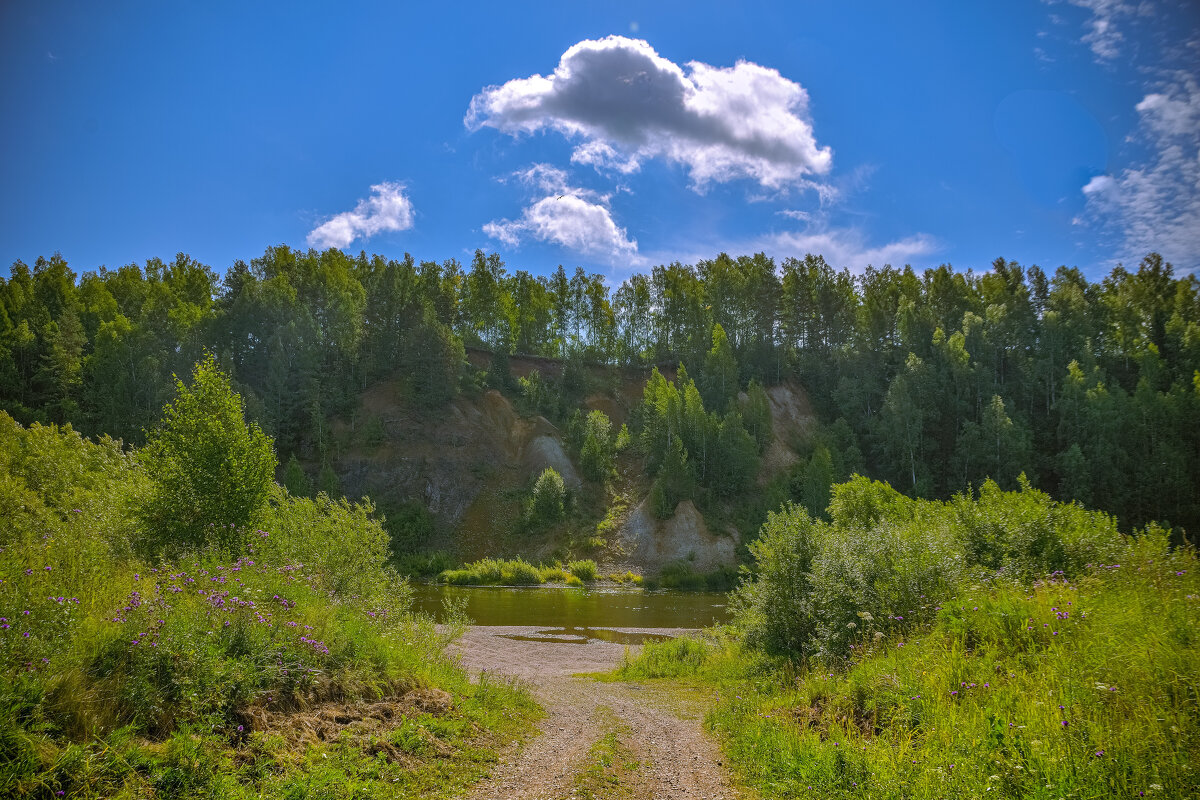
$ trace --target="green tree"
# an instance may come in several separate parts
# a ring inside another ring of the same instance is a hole
[[[583,442],[580,452],[580,466],[586,477],[597,482],[602,482],[608,479],[614,472],[615,449],[609,417],[602,411],[593,409],[588,415],[585,422]]]
[[[174,547],[198,547],[209,541],[223,547],[238,548],[244,528],[257,521],[267,501],[277,463],[270,438],[256,424],[246,425],[241,396],[232,390],[229,379],[217,366],[211,353],[195,365],[190,386],[176,379],[176,398],[164,408],[161,424],[151,432],[143,456],[153,485],[141,511],[152,542],[159,549]]]
[[[534,485],[530,513],[531,520],[536,524],[552,524],[563,517],[565,507],[566,487],[560,474],[552,468],[547,467],[539,476]]]
[[[718,324],[713,326],[712,337],[712,346],[706,357],[702,377],[703,398],[707,407],[712,411],[723,412],[738,393],[738,366],[724,328]]]
[[[312,493],[312,483],[300,464],[294,452],[290,457],[285,469],[283,483],[289,494],[296,497],[305,497]]]

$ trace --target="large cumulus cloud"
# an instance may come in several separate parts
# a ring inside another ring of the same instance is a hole
[[[685,69],[658,54],[647,42],[612,35],[602,40],[583,40],[566,51],[552,74],[515,79],[499,86],[488,87],[473,98],[464,121],[470,130],[489,127],[514,135],[550,129],[580,141],[572,161],[627,174],[648,158],[662,158],[686,166],[695,189],[702,190],[709,183],[748,178],[771,190],[804,184],[807,176],[824,174],[831,168],[831,149],[817,146],[808,112],[808,94],[801,85],[780,75],[779,71],[741,60],[728,69],[690,61]]]

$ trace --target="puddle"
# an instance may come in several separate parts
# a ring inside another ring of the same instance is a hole
[[[543,629],[531,634],[502,634],[502,637],[518,641],[571,644],[585,644],[598,641],[628,645],[638,645],[648,642],[664,641],[674,637],[669,635],[641,632],[622,631],[600,628],[572,628]]]

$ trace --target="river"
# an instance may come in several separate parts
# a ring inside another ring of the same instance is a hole
[[[580,588],[451,586],[414,583],[414,608],[442,620],[446,601],[464,605],[465,615],[478,626],[537,626],[548,629],[545,633],[567,642],[596,640],[634,644],[657,636],[627,632],[620,629],[690,629],[706,627],[728,621],[727,595],[719,593],[629,589],[614,587]]]

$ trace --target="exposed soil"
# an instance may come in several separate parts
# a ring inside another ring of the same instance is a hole
[[[527,683],[547,712],[539,735],[522,748],[510,748],[488,777],[467,796],[473,800],[552,800],[581,797],[691,798],[708,800],[747,797],[745,790],[735,789],[723,765],[720,750],[701,728],[702,710],[679,696],[653,687],[630,683],[602,683],[575,673],[610,670],[619,664],[627,649],[627,645],[533,627],[473,627],[453,646],[469,672],[511,676]],[[598,741],[612,732],[617,744],[609,749],[622,754],[623,768],[608,769],[601,787],[588,780],[597,773],[594,761]],[[679,634],[682,630],[621,628],[613,638]]]

